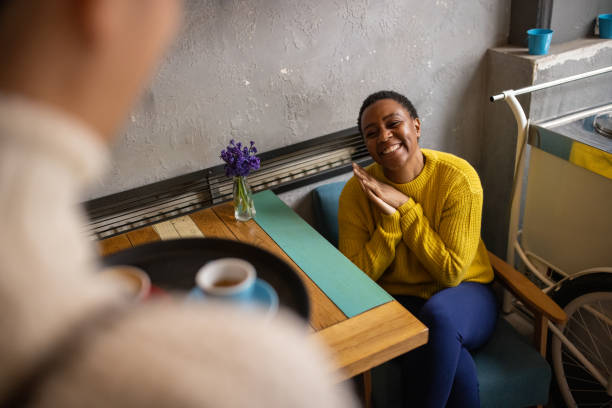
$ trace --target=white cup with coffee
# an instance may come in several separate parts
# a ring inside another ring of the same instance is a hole
[[[256,281],[256,272],[254,266],[250,263],[242,259],[236,258],[222,258],[209,262],[200,268],[196,275],[196,283],[205,295],[225,300],[246,300],[250,298]]]
[[[128,265],[117,265],[105,267],[99,275],[104,279],[114,284],[123,295],[128,298],[137,301],[143,300],[149,295],[151,288],[151,282],[149,277],[144,270],[134,266]]]

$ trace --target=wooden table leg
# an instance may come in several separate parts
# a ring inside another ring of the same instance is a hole
[[[366,408],[372,408],[372,383],[371,370],[368,370],[347,380],[351,385],[356,395],[361,403],[361,407]]]
[[[362,374],[363,390],[362,395],[364,408],[372,408],[372,383],[371,370],[368,370],[363,373]]]

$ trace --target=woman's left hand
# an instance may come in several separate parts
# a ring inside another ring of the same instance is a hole
[[[384,213],[391,214],[407,201],[409,200],[409,197],[395,188],[389,185],[379,181],[367,173],[365,170],[355,163],[353,163],[353,172],[359,181],[364,191],[370,200],[380,208]],[[383,202],[386,206],[382,206]]]

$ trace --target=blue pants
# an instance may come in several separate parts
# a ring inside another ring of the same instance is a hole
[[[411,296],[395,296],[396,299],[422,321],[429,329],[429,340],[426,345],[399,357],[402,367],[402,383],[404,391],[404,406],[425,407],[480,407],[476,368],[469,351],[480,347],[487,341],[494,329],[497,318],[497,300],[489,285],[470,282],[464,282],[456,287],[444,289],[427,300]]]

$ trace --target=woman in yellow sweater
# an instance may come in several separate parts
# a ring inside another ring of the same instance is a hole
[[[469,351],[484,344],[493,331],[497,317],[497,304],[489,285],[494,277],[486,249],[480,237],[483,194],[478,174],[467,162],[451,154],[419,148],[421,125],[415,108],[406,97],[391,91],[381,91],[367,97],[360,110],[358,124],[368,150],[375,163],[365,169],[353,164],[354,176],[347,183],[341,194],[339,208],[339,245],[342,252],[430,328],[428,345],[402,356],[405,393],[413,406],[427,407],[459,406],[464,407],[479,406],[478,386],[475,367]]]

